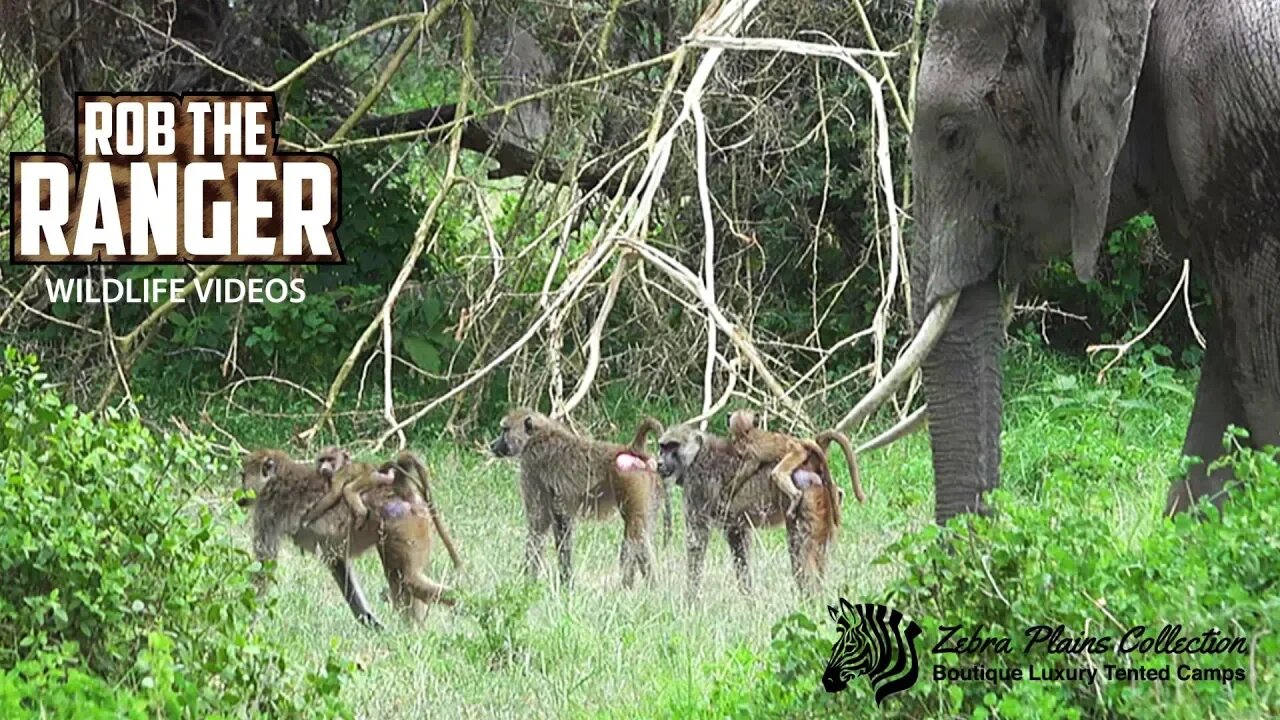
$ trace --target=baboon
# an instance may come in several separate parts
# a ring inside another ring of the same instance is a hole
[[[615,509],[622,517],[625,532],[620,553],[624,587],[632,586],[636,570],[649,579],[652,565],[650,538],[662,484],[647,456],[629,446],[580,437],[561,424],[538,412],[521,408],[510,411],[502,421],[499,435],[489,446],[496,458],[519,458],[521,491],[528,530],[523,571],[530,580],[537,580],[542,564],[542,541],[549,530],[553,531],[559,562],[560,583],[567,587],[572,581],[572,549],[575,518],[605,520]]]
[[[281,536],[288,536],[301,551],[318,555],[324,560],[358,622],[377,629],[384,627],[369,607],[349,561],[376,546],[397,607],[408,617],[420,617],[423,602],[452,603],[447,587],[432,582],[423,575],[431,549],[431,531],[434,523],[457,565],[456,552],[426,495],[415,489],[414,483],[426,484],[425,473],[416,478],[418,460],[407,453],[383,467],[395,476],[394,483],[373,488],[367,496],[381,522],[356,527],[354,514],[344,506],[334,507],[307,526],[301,522],[306,510],[329,491],[331,483],[316,466],[295,462],[284,451],[267,449],[250,453],[242,462],[242,488],[254,491],[257,498],[245,498],[241,503],[253,506],[253,551],[259,562],[277,558]],[[405,603],[404,598],[412,597],[417,603]]]
[[[754,474],[762,464],[773,464],[770,476],[778,489],[790,499],[786,514],[788,518],[793,518],[803,496],[793,480],[792,475],[804,462],[813,448],[807,447],[800,440],[784,434],[765,430],[758,426],[757,414],[749,410],[738,410],[730,414],[729,429],[735,448],[742,458],[739,468],[729,483],[730,499],[744,482]]]
[[[840,492],[831,479],[823,444],[838,439],[834,433],[822,433],[791,478],[803,495],[797,514],[789,519],[772,477],[770,463],[758,465],[756,470],[732,495],[727,485],[736,475],[744,459],[731,441],[686,425],[669,428],[659,439],[659,473],[683,487],[687,554],[687,594],[691,600],[699,591],[707,544],[712,527],[722,528],[729,545],[739,583],[745,592],[751,589],[749,554],[751,532],[755,528],[786,524],[792,572],[798,587],[806,593],[816,587],[825,571],[827,552],[840,519]],[[855,483],[856,491],[861,499],[861,483]],[[849,453],[851,468],[856,467]]]
[[[341,449],[331,448],[322,453],[317,462],[318,472],[330,481],[330,490],[310,508],[302,519],[302,525],[308,525],[343,498],[356,517],[357,525],[362,527],[368,519],[369,511],[360,494],[379,485],[390,485],[396,480],[395,475],[388,468],[377,468],[370,464],[353,462],[349,453]]]
[[[317,458],[316,470],[327,480],[332,480],[336,474],[352,461],[352,454],[344,448],[333,446],[324,449]]]
[[[394,462],[385,464],[380,470],[394,476],[391,488],[396,496],[380,504],[381,537],[407,537],[408,542],[379,542],[378,549],[393,606],[415,620],[423,619],[430,601],[452,606],[455,600],[443,595],[449,591],[448,587],[431,581],[426,574],[431,542],[430,527],[434,525],[455,569],[462,569],[462,560],[433,500],[428,469],[415,455],[403,451]],[[418,532],[424,520],[428,522],[425,533]]]

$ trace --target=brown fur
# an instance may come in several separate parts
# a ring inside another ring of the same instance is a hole
[[[317,471],[327,480],[332,480],[334,476],[352,461],[352,454],[344,448],[333,446],[324,449],[317,458]]]
[[[684,488],[687,559],[687,591],[691,600],[699,591],[710,530],[716,526],[725,532],[741,587],[748,592],[751,587],[749,553],[751,532],[758,527],[786,526],[793,576],[799,588],[807,592],[817,588],[825,571],[827,553],[835,531],[831,506],[836,500],[823,452],[810,452],[799,468],[814,472],[824,479],[822,484],[801,489],[802,499],[795,517],[787,518],[785,497],[778,492],[768,466],[761,466],[734,492],[730,492],[729,484],[741,466],[743,458],[732,441],[683,425],[670,428],[659,439],[659,472]]]
[[[664,430],[661,422],[652,417],[644,417],[638,425],[629,447],[634,454],[644,457],[649,460],[651,467],[656,471],[656,462],[647,452],[646,448],[649,435],[660,436]],[[673,533],[673,518],[670,487],[666,479],[660,477],[659,491],[663,514],[663,531],[662,544],[664,548],[669,546]]]
[[[770,475],[777,489],[790,499],[786,513],[789,518],[794,517],[803,495],[800,489],[796,487],[792,475],[805,461],[812,450],[795,438],[781,433],[767,431],[758,426],[758,418],[754,412],[747,410],[738,410],[731,414],[729,424],[730,433],[742,461],[730,484],[731,493],[736,493],[739,487],[764,464],[773,464]]]
[[[414,478],[400,467],[409,465],[407,460],[394,463],[396,482],[370,491],[367,497],[380,522],[357,526],[354,515],[346,505],[336,505],[306,526],[301,522],[308,509],[330,490],[330,483],[315,466],[296,462],[281,450],[259,450],[249,454],[242,463],[242,486],[257,493],[253,504],[253,545],[255,557],[261,561],[276,559],[281,538],[287,535],[302,552],[319,554],[326,563],[358,622],[377,628],[383,627],[370,609],[349,561],[376,546],[396,604],[407,617],[420,618],[426,602],[453,603],[452,599],[442,596],[450,589],[429,580],[424,573],[431,550],[433,515],[413,487]],[[391,509],[405,510],[399,515],[390,514]]]
[[[333,452],[327,449],[317,461],[318,472],[330,480],[330,490],[310,508],[302,519],[302,525],[308,525],[343,498],[356,517],[357,525],[362,526],[368,519],[369,511],[362,499],[361,494],[380,485],[390,485],[396,480],[390,472],[367,463],[352,462],[347,451]],[[402,495],[402,499],[409,500]]]
[[[617,463],[619,454],[636,452],[628,446],[579,437],[564,426],[539,413],[525,409],[515,409],[503,419],[499,436],[489,446],[495,457],[519,458],[521,488],[528,531],[525,556],[525,571],[528,578],[537,579],[542,563],[542,542],[548,531],[553,531],[558,556],[561,583],[567,586],[572,580],[573,529],[577,518],[604,519],[616,512],[623,518],[624,536],[620,556],[624,586],[631,586],[636,571],[649,578],[652,564],[650,537],[662,481],[652,470],[619,470]]]

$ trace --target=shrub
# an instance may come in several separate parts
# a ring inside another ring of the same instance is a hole
[[[895,607],[922,625],[920,677],[914,687],[885,701],[883,714],[894,717],[1054,717],[1179,718],[1274,716],[1280,709],[1280,672],[1274,662],[1280,650],[1280,516],[1280,466],[1272,453],[1242,449],[1229,433],[1230,455],[1225,459],[1247,483],[1221,515],[1208,506],[1204,522],[1184,514],[1171,521],[1155,519],[1140,531],[1103,522],[1117,496],[1111,489],[1058,473],[1047,479],[1035,500],[1003,489],[992,495],[997,512],[992,518],[966,518],[943,529],[930,526],[891,545],[878,561],[902,569],[886,600],[846,594],[851,602],[876,601]],[[837,695],[825,693],[819,682],[835,637],[830,620],[798,613],[779,621],[767,656],[752,659],[753,674],[717,691],[712,700],[717,713],[741,717],[818,717],[868,713],[877,705],[865,676]],[[1182,624],[1188,637],[1216,627],[1225,635],[1248,638],[1249,654],[1202,655],[1045,653],[1042,647],[1024,652],[1026,627],[1062,624],[1068,637],[1108,636],[1114,644],[1127,628],[1144,624],[1150,637],[1166,624]],[[1175,677],[1179,666],[1240,669],[1246,678],[1233,681],[971,682],[933,681],[933,666],[1008,668],[1077,668],[1091,664],[1167,668]],[[1012,637],[1012,653],[990,650],[961,656],[932,654],[942,625],[962,625],[965,635]],[[742,658],[734,656],[725,665],[742,667]]]
[[[0,535],[0,667],[0,711],[12,718],[16,707],[60,717],[132,716],[142,707],[149,717],[213,717],[264,713],[273,717],[349,715],[336,698],[344,670],[331,663],[323,673],[304,675],[289,667],[279,653],[255,634],[249,622],[260,610],[248,576],[253,562],[219,526],[208,508],[192,502],[198,483],[224,470],[205,441],[155,433],[111,410],[96,418],[63,403],[33,359],[7,348],[0,371],[0,513],[5,519]]]

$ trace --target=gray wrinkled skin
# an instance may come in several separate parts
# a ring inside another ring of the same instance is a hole
[[[936,518],[941,523],[960,512],[985,511],[981,495],[999,482],[1001,416],[1001,295],[1049,259],[1070,255],[1082,280],[1092,276],[1105,232],[1144,210],[1152,212],[1170,254],[1191,260],[1192,269],[1211,289],[1214,316],[1203,329],[1208,346],[1182,453],[1210,462],[1222,454],[1222,434],[1229,423],[1250,429],[1254,447],[1280,443],[1280,176],[1280,4],[1270,0],[939,0],[927,37],[919,74],[917,113],[912,138],[916,231],[911,270],[916,321],[941,297],[961,292],[952,321],[923,367],[936,485]],[[1221,504],[1229,469],[1209,473],[1199,463],[1169,491],[1167,510],[1181,511],[1202,496]]]

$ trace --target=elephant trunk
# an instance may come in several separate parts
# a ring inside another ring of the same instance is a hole
[[[936,494],[935,517],[941,525],[955,515],[966,512],[987,512],[982,495],[999,484],[1002,379],[1000,361],[1004,335],[1000,289],[994,280],[985,280],[964,288],[944,333],[923,363],[924,387],[928,403],[928,423],[932,449]]]

